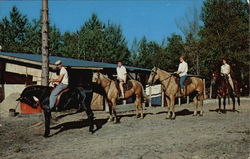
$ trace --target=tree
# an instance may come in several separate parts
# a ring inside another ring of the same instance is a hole
[[[81,28],[78,35],[79,37],[79,57],[88,60],[98,61],[105,62],[117,62],[117,60],[122,60],[125,64],[129,62],[130,53],[127,47],[127,44],[124,36],[123,36],[121,27],[113,24],[108,23],[107,25],[100,21],[96,14],[92,14],[90,18]]]
[[[60,48],[60,50],[59,52],[63,53],[62,54],[62,56],[75,58],[79,58],[80,57],[79,54],[80,47],[79,44],[79,34],[75,33],[73,33],[65,32],[61,38],[62,40],[62,44]]]
[[[49,32],[49,42],[50,46],[49,49],[50,55],[57,56],[61,56],[63,55],[61,51],[62,43],[63,45],[62,38],[61,34],[58,28],[57,29],[55,25],[52,27],[50,27]]]
[[[169,36],[167,39],[167,45],[165,49],[166,53],[166,58],[165,67],[167,67],[167,69],[173,71],[177,69],[177,66],[179,62],[179,57],[182,55],[184,55],[184,43],[181,36],[182,35],[172,34],[170,38]]]
[[[112,24],[109,23],[105,29],[104,32],[105,32],[104,36],[105,40],[104,41],[104,46],[103,50],[105,51],[104,56],[104,61],[107,62],[117,62],[118,60],[122,60],[124,64],[129,64],[130,60],[130,55],[131,55],[127,47],[127,43],[125,38],[122,33],[122,29],[120,25],[116,25]]]
[[[80,58],[82,58],[86,60],[93,60],[100,61],[102,57],[102,47],[104,40],[104,25],[99,19],[96,14],[92,14],[91,18],[86,22],[85,22],[84,26],[82,26],[79,32],[79,37],[80,53],[79,51]]]
[[[222,57],[226,57],[230,61],[236,61],[239,65],[238,67],[248,75],[249,73],[248,69],[249,65],[249,55],[248,51],[249,45],[249,35],[248,31],[249,25],[249,20],[248,18],[249,14],[248,3],[238,0],[206,0],[202,9],[201,17],[204,23],[204,26],[201,31],[200,34],[202,38],[201,41],[201,48],[205,52],[204,61],[203,63],[207,65],[207,68],[205,74],[210,74],[212,70],[216,70],[218,66]]]
[[[42,43],[42,70],[41,77],[42,79],[41,84],[44,86],[48,86],[49,78],[49,53],[48,36],[48,0],[43,0],[42,3],[42,12],[43,10],[42,17],[42,24],[43,22],[42,29],[42,39],[41,37]]]
[[[25,46],[23,42],[27,37],[28,24],[28,20],[26,16],[21,14],[16,7],[15,5],[10,12],[10,16],[9,18],[5,17],[0,21],[0,42],[3,48],[2,51],[19,52],[25,52]]]
[[[191,8],[190,7],[186,13],[185,12],[185,17],[180,19],[179,21],[176,21],[177,26],[183,33],[185,35],[186,41],[184,46],[185,50],[185,56],[186,54],[188,61],[189,59],[189,72],[190,72],[194,74],[197,73],[199,76],[201,67],[200,62],[201,52],[199,52],[200,39],[200,35],[199,35],[201,24],[200,17],[200,13],[198,9],[194,7]]]

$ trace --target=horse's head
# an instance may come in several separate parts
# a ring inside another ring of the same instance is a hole
[[[20,96],[16,101],[20,101],[21,102],[29,105],[33,108],[37,108],[38,104],[37,100],[36,102],[34,98],[35,88],[32,86],[29,87],[26,87],[23,91]]]
[[[211,78],[211,83],[213,86],[216,82],[216,80],[217,82],[220,77],[220,74],[217,72],[213,72]]]
[[[151,70],[151,72],[148,80],[148,84],[151,85],[156,82],[159,78],[159,75],[157,73],[157,69],[159,68],[155,67]]]
[[[93,72],[92,83],[95,83],[100,84],[101,82],[100,76],[101,76],[100,72],[95,72],[94,74]]]

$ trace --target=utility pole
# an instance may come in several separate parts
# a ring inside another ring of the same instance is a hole
[[[49,78],[49,58],[48,35],[48,0],[42,0],[42,71],[41,78],[42,76],[41,84],[44,86],[48,86]]]

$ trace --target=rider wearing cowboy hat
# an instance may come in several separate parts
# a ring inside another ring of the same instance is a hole
[[[60,92],[68,87],[68,83],[69,83],[68,81],[69,77],[68,79],[68,74],[67,70],[63,66],[61,61],[59,60],[55,62],[56,68],[60,70],[60,73],[58,78],[57,79],[53,79],[49,81],[52,82],[57,82],[59,83],[56,87],[51,93],[50,98],[50,108],[51,110],[54,106],[55,105],[57,96]]]

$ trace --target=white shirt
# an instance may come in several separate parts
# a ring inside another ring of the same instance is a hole
[[[120,66],[122,67],[117,67],[117,77],[118,79],[122,79],[122,80],[126,81],[126,72],[127,74],[126,69],[124,66]]]
[[[226,64],[223,64],[221,67],[221,73],[224,74],[225,74],[229,75],[230,73],[230,65]]]
[[[188,69],[188,64],[184,61],[180,63],[178,68],[179,76],[181,77],[187,75]]]
[[[64,75],[63,79],[62,79],[61,83],[64,84],[68,85],[68,72],[67,71],[63,66],[60,70],[60,76],[63,75]]]

